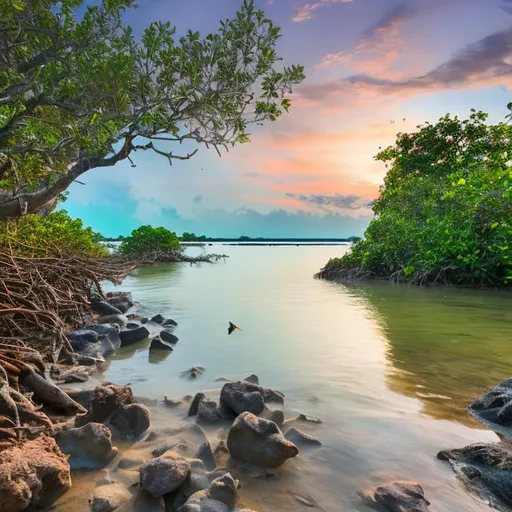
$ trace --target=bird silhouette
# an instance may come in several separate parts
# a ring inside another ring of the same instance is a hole
[[[242,329],[231,322],[229,322],[228,332],[228,336],[229,335],[234,331],[237,329],[239,330],[243,330]]]

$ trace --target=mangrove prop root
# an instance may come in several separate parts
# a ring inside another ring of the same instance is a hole
[[[74,414],[87,412],[85,408],[76,402],[57,386],[51,382],[42,377],[32,370],[24,370],[19,377],[19,381],[21,385],[26,387],[33,392],[35,397],[43,403],[57,409],[65,411]]]

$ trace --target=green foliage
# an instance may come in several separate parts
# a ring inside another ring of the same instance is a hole
[[[0,32],[4,35],[0,39],[0,189],[23,194],[48,189],[60,194],[77,177],[91,168],[113,165],[136,151],[153,151],[169,160],[188,158],[196,151],[177,156],[172,150],[172,144],[190,141],[219,149],[249,141],[249,124],[273,121],[289,110],[292,86],[302,81],[305,75],[301,66],[283,66],[275,48],[281,30],[255,6],[253,0],[245,0],[233,19],[222,21],[217,32],[203,36],[190,30],[177,40],[174,28],[169,22],[153,22],[139,38],[121,20],[122,11],[133,6],[132,0],[107,0],[95,6],[81,0],[0,0]],[[12,199],[12,195],[2,194],[0,204]],[[75,14],[78,7],[86,7],[79,19]]]
[[[78,256],[96,258],[106,257],[109,253],[104,246],[99,243],[101,237],[89,228],[84,228],[81,219],[72,219],[64,209],[44,217],[33,214],[27,215],[19,219],[0,223],[0,249],[11,247],[13,253],[29,257]]]
[[[184,232],[182,235],[181,240],[185,242],[196,241],[206,241],[207,237],[205,235],[199,236],[198,236],[194,233]]]
[[[170,231],[165,228],[161,227],[154,228],[148,225],[144,225],[132,231],[131,235],[125,237],[120,246],[120,252],[125,255],[134,255],[134,256],[158,252],[172,252],[180,250],[179,240],[175,232]]]
[[[455,117],[445,116],[436,124],[424,124],[416,133],[398,134],[396,144],[379,153],[375,159],[391,164],[380,194],[373,208],[376,216],[367,229],[364,240],[358,242],[350,252],[343,257],[331,260],[325,268],[324,275],[356,269],[371,273],[376,276],[402,278],[419,283],[440,281],[464,285],[512,285],[512,137],[512,127],[505,123],[490,126],[486,124],[487,114],[474,111],[468,120],[462,121]]]

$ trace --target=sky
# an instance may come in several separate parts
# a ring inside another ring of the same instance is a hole
[[[238,145],[220,157],[215,151],[203,148],[190,160],[169,165],[166,159],[149,152],[134,155],[135,168],[127,160],[111,168],[92,170],[80,178],[86,185],[73,184],[63,208],[106,236],[125,235],[142,224],[164,226],[178,233],[189,231],[210,236],[337,237],[361,235],[372,218],[371,201],[376,198],[386,170],[383,164],[372,159],[379,149],[393,143],[398,132],[413,131],[424,121],[433,122],[446,113],[467,117],[471,108],[488,111],[491,123],[503,120],[512,90],[512,0],[299,0],[256,0],[256,4],[283,29],[277,50],[286,65],[303,64],[307,79],[293,90],[291,113],[252,132],[250,144]],[[220,20],[233,16],[242,0],[139,0],[139,7],[126,13],[125,20],[139,32],[152,21],[169,20],[181,33],[191,28],[205,34],[216,31]]]

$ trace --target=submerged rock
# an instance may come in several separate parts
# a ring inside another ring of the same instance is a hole
[[[151,318],[151,322],[153,322],[157,324],[161,325],[167,320],[161,314],[157,314]]]
[[[278,409],[274,409],[272,410],[266,407],[265,407],[264,411],[261,413],[261,417],[262,417],[277,424],[280,428],[283,426],[284,422],[284,413],[282,410]]]
[[[236,382],[229,382],[224,385],[221,391],[220,400],[220,409],[225,414],[231,413],[235,415],[238,415],[246,411],[256,414],[260,414],[264,409],[265,402],[271,402],[284,403],[283,394],[277,391],[257,385],[247,381],[238,381]]]
[[[197,414],[197,419],[203,422],[210,423],[217,422],[223,418],[218,410],[216,401],[205,399],[199,403]]]
[[[293,443],[298,446],[305,446],[309,445],[320,446],[321,442],[315,438],[293,427],[286,431],[284,437]]]
[[[479,494],[481,498],[489,502],[495,508],[501,511],[509,511],[512,506],[512,468],[512,448],[504,443],[477,443],[461,449],[445,450],[438,453],[438,458],[449,462],[456,475],[470,488]]]
[[[296,456],[299,452],[298,448],[284,437],[276,423],[260,418],[249,412],[244,412],[236,418],[229,432],[227,440],[227,447],[232,457],[239,460],[250,463],[263,468],[274,468],[280,466],[288,459]]]
[[[1,453],[0,488],[0,508],[6,512],[21,512],[29,508],[39,508],[48,507],[71,487],[70,467],[65,456],[58,447],[54,439],[44,436],[39,436],[38,438],[26,442],[22,445],[5,449]]]
[[[130,501],[132,497],[131,493],[127,490],[125,486],[117,483],[110,484],[101,486],[96,489],[91,502],[91,512],[112,512],[117,509],[122,505]]]
[[[140,484],[143,490],[147,491],[154,497],[159,497],[177,490],[185,480],[190,472],[190,464],[186,459],[170,452],[166,452],[164,456],[155,458],[142,465],[139,469],[140,475]]]
[[[97,423],[88,423],[82,427],[63,430],[55,432],[54,436],[57,443],[64,454],[69,455],[69,464],[72,470],[91,469],[98,469],[103,467],[109,463],[118,453],[117,448],[112,446],[111,437],[111,432],[105,425]]]
[[[150,428],[150,411],[145,405],[134,403],[135,404],[124,405],[118,408],[112,417],[110,423],[114,426],[121,437],[128,439],[133,439],[138,437]]]
[[[202,401],[206,399],[206,395],[204,393],[200,392],[195,395],[189,408],[188,415],[189,416],[196,416],[198,411],[199,406]]]
[[[160,350],[173,351],[173,347],[169,344],[161,340],[160,336],[154,337],[151,342],[150,349],[151,350]]]
[[[160,339],[166,343],[175,344],[179,341],[178,337],[173,334],[165,330],[160,332]]]
[[[367,505],[391,512],[424,512],[428,511],[429,501],[425,498],[423,489],[419,483],[406,481],[398,481],[382,485],[375,488],[359,493]]]
[[[175,320],[171,319],[167,319],[161,324],[165,327],[176,327],[178,324]]]
[[[185,504],[178,508],[178,512],[227,512],[236,506],[238,481],[233,478],[228,472],[226,474],[216,479],[209,485],[207,489],[202,490],[195,493],[189,498]]]
[[[120,334],[121,344],[123,346],[127,346],[141,341],[145,339],[149,336],[150,332],[145,326],[142,325],[132,329],[125,329],[121,330]]]
[[[244,379],[247,382],[254,384],[259,385],[259,379],[257,375],[253,374],[250,375]]]

